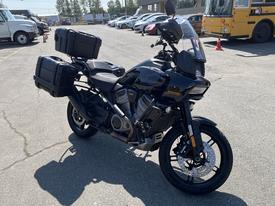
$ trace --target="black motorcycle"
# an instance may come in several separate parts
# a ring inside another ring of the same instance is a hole
[[[193,28],[187,20],[173,17],[169,21],[156,25],[161,34],[160,38],[152,47],[159,46],[163,47],[157,56],[138,65],[127,72],[122,68],[107,62],[96,60],[101,43],[100,38],[80,32],[64,29],[57,29],[55,35],[56,49],[71,56],[72,63],[65,62],[57,57],[40,57],[37,66],[35,77],[36,86],[45,90],[55,97],[61,97],[68,96],[69,100],[67,111],[68,122],[71,128],[78,137],[88,138],[94,135],[99,131],[103,132],[143,151],[154,151],[159,149],[159,159],[161,170],[169,182],[177,188],[185,192],[196,194],[208,193],[217,189],[225,182],[231,172],[233,161],[232,150],[226,138],[216,127],[216,123],[203,117],[192,117],[191,112],[196,101],[201,100],[210,86],[210,82],[204,78],[205,55],[199,39]],[[166,9],[168,15],[174,15],[174,9],[168,1]],[[183,45],[185,50],[179,51],[177,45]]]

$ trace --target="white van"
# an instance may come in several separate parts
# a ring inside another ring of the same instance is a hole
[[[14,41],[18,43],[18,44],[25,45],[32,41],[38,36],[39,36],[39,32],[35,22],[28,20],[15,19],[15,18],[8,9],[4,8],[0,8],[0,40],[5,40]]]

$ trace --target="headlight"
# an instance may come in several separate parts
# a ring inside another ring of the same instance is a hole
[[[25,25],[26,28],[32,31],[35,31],[35,27],[37,26],[34,25]]]
[[[191,95],[200,95],[204,94],[207,90],[209,88],[205,87],[195,87],[193,88],[189,91],[190,96]]]

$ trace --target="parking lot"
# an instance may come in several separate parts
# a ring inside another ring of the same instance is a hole
[[[214,120],[230,141],[234,155],[234,164],[232,174],[225,184],[216,192],[202,196],[193,196],[182,193],[171,186],[162,175],[158,163],[158,152],[146,153],[134,149],[102,134],[98,134],[93,138],[87,141],[77,139],[72,133],[67,123],[66,114],[67,98],[54,99],[45,92],[34,87],[33,76],[38,56],[43,55],[55,55],[66,59],[70,58],[54,50],[53,29],[46,44],[42,42],[41,38],[25,48],[15,44],[5,43],[0,43],[0,95],[0,205],[157,205],[184,205],[188,206],[217,205],[239,206],[246,205],[274,205],[275,181],[274,175],[275,167],[274,159],[275,155],[275,41],[263,44],[253,44],[246,40],[222,41],[223,51],[215,51],[216,38],[202,38],[207,58],[207,65],[206,76],[212,82],[212,86],[203,100],[196,104],[194,113]],[[75,29],[84,31],[101,36],[103,43],[99,57],[129,69],[144,60],[153,57],[159,48],[150,48],[151,44],[155,42],[157,37],[153,36],[144,36],[127,30],[118,30],[102,25],[87,26],[72,26]]]

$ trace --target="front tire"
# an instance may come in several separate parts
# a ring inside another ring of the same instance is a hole
[[[27,45],[30,41],[30,39],[28,33],[24,32],[17,32],[14,37],[15,41],[19,44],[22,45]]]
[[[93,136],[97,133],[97,129],[88,124],[87,123],[86,121],[73,106],[71,103],[71,102],[68,103],[67,112],[67,117],[70,127],[77,136],[81,138],[88,138]]]
[[[232,168],[233,162],[233,157],[231,147],[225,136],[219,131],[216,127],[208,125],[200,125],[200,131],[202,135],[205,134],[211,138],[214,141],[209,143],[217,146],[220,151],[220,165],[216,166],[216,157],[215,160],[214,167],[206,168],[206,164],[211,165],[212,160],[207,161],[209,155],[209,160],[213,154],[213,153],[209,146],[207,146],[208,142],[204,142],[205,148],[208,147],[209,154],[204,151],[204,155],[207,157],[205,163],[201,166],[202,170],[198,166],[198,171],[203,173],[207,170],[208,174],[204,176],[198,177],[194,177],[193,173],[189,172],[186,168],[188,167],[193,169],[196,166],[190,167],[190,161],[183,162],[187,165],[184,171],[182,168],[182,157],[175,155],[171,155],[171,150],[173,145],[178,138],[182,138],[182,130],[179,128],[174,128],[168,132],[161,144],[159,152],[159,160],[161,169],[164,175],[170,183],[178,189],[184,192],[198,195],[211,192],[222,186],[229,176]],[[179,167],[172,165],[172,161],[175,161],[175,164],[180,165]],[[206,178],[206,177],[210,179],[205,180],[202,178]]]

